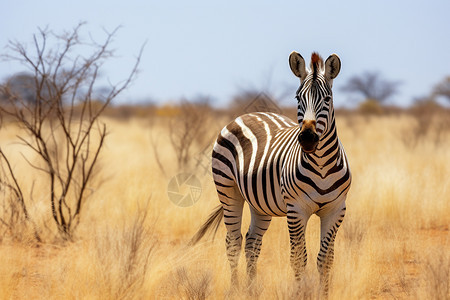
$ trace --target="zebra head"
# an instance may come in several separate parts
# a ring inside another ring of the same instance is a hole
[[[324,63],[322,59],[317,53],[313,53],[311,59],[310,70],[306,69],[305,62],[302,56],[298,53],[294,51],[290,55],[289,59],[290,67],[295,76],[300,77],[300,86],[297,91],[296,97],[298,101],[298,121],[301,128],[299,136],[299,141],[303,151],[307,153],[313,153],[316,149],[321,137],[327,132],[332,122],[333,115],[332,96],[332,81],[339,73],[341,64],[339,57],[335,54],[330,55]]]

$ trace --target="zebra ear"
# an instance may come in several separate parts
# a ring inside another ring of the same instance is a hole
[[[328,80],[332,80],[337,77],[340,71],[341,65],[340,59],[339,59],[338,55],[334,54],[331,54],[327,59],[325,63],[325,78]]]
[[[305,66],[305,62],[302,56],[298,53],[294,51],[290,54],[289,59],[289,61],[290,67],[295,76],[299,77],[302,82],[305,79],[307,74]]]

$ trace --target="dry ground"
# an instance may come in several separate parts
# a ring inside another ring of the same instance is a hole
[[[0,245],[0,299],[142,299],[255,298],[268,299],[317,298],[318,276],[315,265],[319,244],[318,217],[312,217],[307,228],[308,266],[304,282],[296,290],[289,262],[288,232],[285,218],[274,219],[264,239],[258,267],[258,284],[251,290],[229,288],[229,269],[224,246],[225,228],[221,225],[214,241],[206,239],[191,249],[186,244],[218,202],[211,177],[201,167],[178,170],[164,123],[140,119],[118,121],[107,119],[109,134],[101,158],[101,168],[96,180],[102,186],[94,189],[82,217],[75,242],[66,243],[47,242],[37,246],[24,240],[15,243],[5,236]],[[424,135],[416,137],[413,117],[401,116],[353,117],[338,117],[338,130],[348,155],[353,175],[353,184],[347,200],[347,215],[337,237],[330,299],[449,299],[450,281],[450,129],[437,134],[434,126]],[[18,151],[28,154],[21,146],[14,143],[18,129],[7,123],[0,130],[1,145],[12,157],[21,182],[36,181],[34,188],[35,201],[29,204],[34,219],[39,219],[47,213],[43,187],[38,183],[39,175],[28,170]],[[202,183],[201,197],[195,205],[185,208],[174,205],[167,197],[168,180],[180,171],[193,171]],[[167,175],[163,176],[155,158],[152,140],[157,142],[158,155]],[[195,145],[191,154],[204,163],[201,152],[206,145]],[[211,125],[211,137],[226,123],[225,118]],[[241,284],[245,284],[244,255],[240,264]],[[249,217],[246,212],[243,231],[248,227]]]

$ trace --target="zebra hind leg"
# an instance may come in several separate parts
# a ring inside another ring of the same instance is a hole
[[[257,262],[261,249],[263,236],[270,224],[272,217],[270,216],[258,214],[252,207],[250,207],[251,215],[251,223],[248,231],[246,235],[246,240],[245,251],[247,263],[247,278],[249,286],[255,281],[256,277],[256,268]]]
[[[327,213],[319,214],[321,221],[321,241],[319,253],[317,259],[317,265],[320,276],[320,281],[321,291],[324,296],[328,296],[330,281],[330,273],[332,266],[334,258],[334,243],[337,232],[344,218],[346,209],[345,202],[336,209]]]
[[[222,204],[224,212],[224,222],[227,230],[226,239],[226,251],[231,269],[231,287],[236,288],[239,286],[237,269],[241,251],[242,239],[241,229],[242,213],[244,201],[237,187],[228,189],[227,193],[219,193],[219,198]]]

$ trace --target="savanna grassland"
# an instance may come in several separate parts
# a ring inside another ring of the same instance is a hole
[[[289,263],[289,237],[285,218],[274,219],[264,238],[258,269],[258,281],[251,291],[245,288],[245,259],[242,252],[240,264],[241,289],[229,287],[229,267],[225,251],[225,227],[221,225],[213,241],[210,236],[193,247],[187,247],[188,242],[218,202],[206,155],[216,134],[232,118],[216,113],[213,117],[205,114],[184,163],[173,146],[174,140],[184,137],[182,120],[177,112],[167,110],[147,116],[120,118],[104,116],[108,132],[99,160],[99,164],[73,240],[64,242],[47,233],[41,243],[36,243],[29,232],[19,225],[8,229],[4,226],[0,246],[0,299],[204,299],[228,298],[235,299],[317,299],[319,283],[315,260],[319,249],[319,219],[313,215],[308,224],[307,233],[308,265],[304,280],[296,287]],[[336,240],[330,299],[445,299],[450,297],[450,138],[449,113],[420,116],[404,112],[368,116],[337,112],[338,134],[345,147],[353,175],[353,183],[347,199],[347,214]],[[52,232],[45,187],[40,171],[29,167],[23,156],[33,162],[33,153],[17,141],[16,135],[22,130],[6,120],[0,130],[1,147],[9,156],[18,179],[24,186],[24,195],[33,195],[27,204],[31,217],[39,228],[51,227],[46,232]],[[169,180],[181,171],[194,173],[202,184],[201,197],[192,207],[180,207],[168,200],[167,189]],[[243,234],[249,223],[249,212],[245,209]]]

